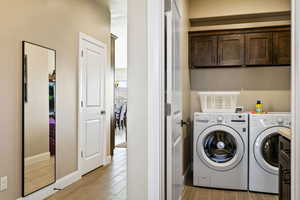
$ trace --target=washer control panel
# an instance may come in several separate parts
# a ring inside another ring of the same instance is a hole
[[[232,117],[231,122],[246,122],[248,118],[248,116],[246,115],[235,115],[233,116]]]
[[[224,117],[220,115],[216,117],[218,118],[216,119],[218,123],[220,123],[224,121]]]
[[[194,116],[194,121],[197,123],[203,123],[220,124],[239,123],[244,123],[248,121],[248,115],[246,114],[239,114],[221,113],[207,114],[195,113]]]

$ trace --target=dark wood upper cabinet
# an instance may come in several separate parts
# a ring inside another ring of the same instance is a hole
[[[210,67],[246,66],[267,66],[286,65],[290,65],[291,59],[291,45],[290,26],[280,26],[276,27],[271,27],[255,28],[231,30],[209,31],[189,32],[189,64],[191,68]]]
[[[272,65],[272,34],[271,32],[269,33],[252,33],[246,34],[246,65]]]
[[[239,66],[244,64],[244,34],[234,34],[230,35],[218,36],[218,65],[223,66]]]
[[[201,67],[216,66],[217,64],[217,36],[203,36],[199,37],[197,36],[193,36],[195,37],[190,37],[190,66],[193,67]]]
[[[273,51],[274,49],[273,63],[276,65],[287,65],[291,63],[291,35],[290,31],[285,31],[283,32],[274,32],[273,35]]]

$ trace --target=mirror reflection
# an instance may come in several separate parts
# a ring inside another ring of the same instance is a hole
[[[27,42],[23,42],[23,124],[23,193],[23,197],[34,192],[55,182],[55,130],[56,126],[55,93],[56,80],[55,51],[51,49]]]

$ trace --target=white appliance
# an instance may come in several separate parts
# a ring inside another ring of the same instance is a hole
[[[194,113],[194,147],[193,156],[194,160],[193,165],[193,184],[196,186],[208,187],[225,189],[248,190],[248,114],[226,113]]]
[[[271,113],[269,114],[250,114],[249,121],[249,190],[251,191],[269,193],[278,193],[278,176],[279,172],[278,165],[279,165],[278,158],[279,147],[278,142],[278,129],[285,127],[289,128],[291,121],[289,113]]]

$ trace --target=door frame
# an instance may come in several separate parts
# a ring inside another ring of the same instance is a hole
[[[77,166],[80,176],[84,175],[82,172],[82,160],[81,151],[82,153],[81,144],[82,134],[80,126],[82,114],[81,115],[81,110],[82,88],[82,66],[83,62],[82,55],[83,43],[82,41],[84,40],[92,43],[103,48],[105,57],[104,64],[105,69],[103,69],[104,75],[103,74],[104,81],[103,79],[104,85],[104,95],[105,93],[104,102],[104,108],[106,112],[104,116],[104,120],[103,124],[104,128],[103,140],[103,163],[105,164],[107,161],[106,157],[107,145],[107,123],[106,123],[108,112],[106,104],[106,94],[107,96],[106,87],[106,78],[107,56],[107,45],[104,43],[84,33],[79,32],[78,59],[78,92],[78,97],[77,123],[77,147],[78,153]]]
[[[165,110],[164,105],[165,100],[164,95],[165,81],[164,76],[165,72],[164,53],[165,42],[164,37],[165,32],[164,27],[165,26],[164,19],[164,1],[160,0],[147,1],[147,14],[148,24],[147,22],[148,30],[147,29],[148,46],[148,80],[148,151],[148,200],[163,200],[165,196],[165,159],[164,150],[165,146],[164,131],[165,126],[164,119]]]
[[[300,152],[300,103],[299,105],[300,99],[300,40],[300,9],[300,2],[297,0],[291,0],[291,23],[292,27],[291,31],[292,37],[291,43],[292,53],[291,78],[291,86],[292,90],[291,101],[291,112],[292,124],[291,128],[292,132],[291,151],[292,158],[291,159],[291,199],[296,200],[300,199],[300,158],[299,160]]]

